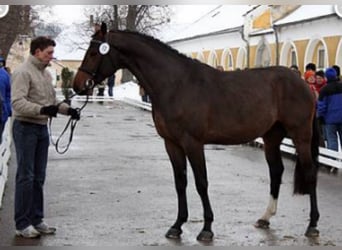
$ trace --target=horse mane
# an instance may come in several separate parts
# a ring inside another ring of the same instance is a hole
[[[135,31],[127,30],[111,30],[108,32],[113,33],[122,33],[129,34],[133,36],[136,36],[143,39],[148,42],[151,43],[155,44],[164,49],[184,59],[201,64],[201,63],[199,60],[191,58],[182,53],[181,53],[177,50],[173,48],[169,45],[163,42],[158,39],[146,34]]]

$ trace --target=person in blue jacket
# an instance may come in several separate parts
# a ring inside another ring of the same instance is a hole
[[[6,69],[5,68],[5,62],[4,58],[0,56],[0,92],[2,103],[2,111],[0,129],[0,144],[2,141],[2,137],[5,126],[8,119],[8,117],[12,115],[11,100],[11,93],[10,76]]]
[[[327,80],[327,85],[322,88],[319,94],[317,106],[317,116],[321,123],[325,124],[325,128],[327,143],[327,148],[333,150],[338,151],[338,135],[342,144],[342,82],[338,81],[336,70],[331,67],[326,69],[325,73]]]

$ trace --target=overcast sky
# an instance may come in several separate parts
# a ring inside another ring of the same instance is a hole
[[[175,15],[171,18],[173,23],[189,23],[196,20],[204,14],[216,6],[217,5],[169,5],[174,11]],[[56,5],[53,9],[53,17],[54,21],[56,21],[68,24],[72,23],[84,18],[82,7],[85,5]]]

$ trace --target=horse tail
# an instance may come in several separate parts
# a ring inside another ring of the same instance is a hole
[[[319,154],[320,138],[320,133],[319,129],[318,122],[314,115],[312,123],[312,131],[311,148],[312,162],[312,166],[303,167],[298,158],[296,164],[294,178],[294,194],[310,194],[312,190],[316,189],[317,181],[317,174],[319,165],[318,158]]]

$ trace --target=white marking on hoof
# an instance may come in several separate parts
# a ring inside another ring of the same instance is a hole
[[[269,221],[271,217],[275,215],[277,211],[277,200],[272,197],[272,194],[270,197],[269,203],[266,210],[264,214],[261,218],[262,220]]]

